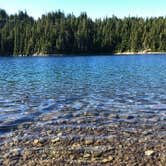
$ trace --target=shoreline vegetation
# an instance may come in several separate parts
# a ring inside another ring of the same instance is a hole
[[[28,15],[27,12],[20,11],[16,14],[8,15],[4,9],[0,9],[0,56],[9,56],[7,55],[15,56],[23,55],[27,56],[34,55],[34,56],[41,55],[62,55],[85,54],[133,54],[149,54],[154,53],[160,54],[160,52],[166,52],[166,17],[153,17],[149,18],[135,17],[129,17],[119,18],[113,15],[111,18],[97,19],[93,20],[84,12],[77,16],[70,14],[65,14],[59,10],[57,11],[44,14],[36,20]]]
[[[110,53],[104,53],[106,52],[102,53],[96,53],[98,52],[92,53],[88,53],[90,54],[86,53],[88,54],[85,53],[85,55],[93,55],[93,54],[98,55],[165,55],[166,53],[166,52],[150,52],[141,51],[137,52],[124,52]],[[49,54],[47,55],[45,55],[41,53],[39,54],[34,54],[31,56],[44,56],[42,55],[46,56],[49,56]],[[58,54],[56,55],[61,56],[67,55],[69,54]],[[80,55],[84,55],[83,53],[79,53],[81,54],[77,54]],[[57,54],[52,54],[55,55]]]
[[[166,55],[166,52],[152,52],[141,51],[137,52],[124,52],[108,53],[104,53],[106,52],[100,53],[96,52],[92,53],[93,52],[89,53],[78,53],[74,54],[76,53],[70,54],[49,54],[41,53],[37,53],[30,55],[15,55],[20,57],[29,56],[33,56],[35,57],[40,56],[38,57],[43,56],[62,56],[60,57],[64,56],[68,56],[72,55],[77,56],[87,56],[87,55],[91,56],[96,55],[94,56],[101,55],[99,56],[105,55],[109,55],[111,56],[118,55],[116,56],[121,55]]]
[[[31,55],[13,55],[15,58],[16,56],[23,57],[28,56],[33,57],[33,56],[35,57],[40,56],[38,57],[43,56],[62,56],[60,57],[67,56],[71,56],[69,55],[76,56],[87,56],[87,55],[91,56],[95,55],[93,56],[102,56],[109,55],[107,56],[124,55],[166,55],[166,51],[162,52],[154,52],[145,50],[143,51],[133,52],[129,51],[123,52],[113,52],[115,53],[109,52],[95,52],[79,53],[73,53],[67,54],[63,53],[65,54],[61,53],[62,54],[58,53],[51,54],[41,53],[43,52],[39,53],[35,53]],[[1,54],[0,57],[2,57]]]

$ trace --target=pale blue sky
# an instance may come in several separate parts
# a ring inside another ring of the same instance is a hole
[[[122,18],[125,16],[140,16],[144,17],[159,16],[166,16],[166,0],[0,0],[0,8],[5,9],[9,14],[18,12],[18,10],[27,10],[28,14],[37,18],[43,14],[44,14],[50,11],[55,11],[59,9],[67,14],[68,13],[72,13],[78,16],[81,12],[86,11],[88,15],[94,19],[95,18],[110,16],[115,15]]]

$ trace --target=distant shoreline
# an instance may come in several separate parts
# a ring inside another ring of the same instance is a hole
[[[62,56],[60,57],[67,56],[71,56],[69,55],[73,56],[71,55],[78,56],[76,55],[81,56],[89,56],[87,55],[91,56],[95,55],[93,56],[100,56],[104,55],[102,56],[106,55],[110,56],[119,55],[154,55],[152,54],[158,55],[162,55],[166,54],[166,52],[149,52],[141,51],[139,52],[121,52],[113,53],[109,52],[111,53],[107,52],[97,52],[81,53],[68,53],[64,54],[66,53],[62,54],[64,53],[60,54],[42,54],[42,53],[30,55],[31,56]]]
[[[74,57],[81,56],[113,56],[118,55],[116,56],[120,55],[118,56],[123,55],[132,55],[130,56],[135,55],[166,55],[166,52],[149,52],[141,51],[139,52],[118,52],[114,53],[108,52],[95,52],[79,53],[58,53],[52,54],[38,53],[37,55],[37,53],[30,55],[8,55],[10,56],[4,55],[5,56],[0,55],[0,57],[41,57],[54,56],[58,57],[69,56],[76,56]]]
[[[162,54],[166,54],[166,52],[147,52],[143,51],[135,52],[131,52],[127,51],[129,52],[118,52],[114,53],[108,52],[95,52],[79,53],[65,53],[67,54],[63,53],[51,54],[46,54],[42,53],[30,55],[31,56],[67,56],[65,55],[69,56],[71,55],[78,56],[76,55],[81,56],[83,56],[92,55],[90,56],[95,55],[102,55],[100,56],[105,55],[111,55],[109,56],[116,55],[145,55],[149,54],[150,55],[155,54],[159,55]]]
[[[114,55],[147,55],[150,54],[148,55],[158,54],[156,55],[166,54],[166,52],[146,52],[143,51],[139,52],[122,52],[114,53]]]

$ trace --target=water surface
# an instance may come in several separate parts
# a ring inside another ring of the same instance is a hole
[[[27,130],[34,127],[51,128],[68,128],[72,129],[81,128],[97,128],[125,122],[139,128],[142,125],[150,126],[160,128],[159,133],[164,135],[166,131],[162,128],[166,125],[166,55],[145,55],[143,56],[100,56],[70,57],[10,57],[0,58],[0,132],[1,136],[7,133],[15,132],[19,130]],[[122,130],[132,130],[131,126]]]

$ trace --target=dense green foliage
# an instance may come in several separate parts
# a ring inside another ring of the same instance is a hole
[[[155,51],[166,51],[166,17],[150,18],[146,18],[146,19],[134,17],[129,17],[122,19],[120,19],[114,16],[110,18],[101,19],[97,19],[94,21],[88,17],[86,13],[82,13],[78,18],[73,15],[66,15],[60,11],[48,13],[37,20],[35,20],[26,13],[21,11],[17,14],[9,16],[4,10],[0,9],[0,55],[21,55],[44,54],[56,54],[81,53],[109,53],[130,51],[134,52],[146,50]]]

